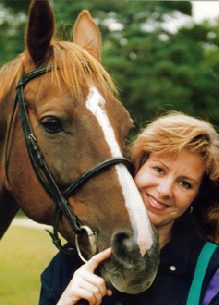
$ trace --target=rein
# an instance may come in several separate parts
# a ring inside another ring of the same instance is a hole
[[[47,193],[52,199],[56,205],[56,212],[54,220],[53,232],[48,232],[52,238],[53,242],[59,250],[63,251],[69,254],[73,253],[74,249],[72,247],[66,248],[61,245],[61,241],[58,235],[58,223],[62,213],[67,220],[75,233],[75,242],[77,253],[84,262],[86,260],[81,253],[78,241],[78,235],[85,232],[88,238],[91,255],[95,255],[97,251],[96,238],[96,234],[88,226],[84,225],[74,213],[73,209],[68,202],[68,197],[74,193],[80,186],[99,173],[113,165],[120,164],[125,165],[130,172],[133,173],[133,165],[131,161],[122,157],[105,160],[85,172],[74,181],[62,192],[54,179],[50,171],[38,145],[37,140],[32,130],[28,115],[26,108],[24,93],[24,88],[27,83],[33,79],[39,76],[55,69],[54,67],[41,67],[33,71],[23,75],[16,87],[17,92],[14,101],[12,117],[11,123],[9,127],[9,134],[11,131],[11,127],[16,107],[18,104],[21,122],[26,146],[29,157],[31,161],[32,167],[36,175],[39,182]],[[7,172],[8,160],[6,160],[6,174]]]

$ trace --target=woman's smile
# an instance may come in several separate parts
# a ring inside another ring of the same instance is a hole
[[[154,212],[159,211],[163,211],[167,209],[170,205],[165,204],[167,203],[162,202],[154,197],[154,196],[148,194],[144,194],[145,198],[145,203],[148,210],[151,210],[149,209],[156,211]]]

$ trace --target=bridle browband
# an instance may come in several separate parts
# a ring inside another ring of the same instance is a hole
[[[54,67],[41,67],[33,71],[23,75],[16,87],[17,92],[14,101],[11,125],[12,123],[14,114],[17,104],[19,108],[20,117],[24,135],[27,151],[34,171],[40,183],[48,194],[56,204],[56,213],[53,228],[53,233],[49,232],[54,244],[61,250],[68,253],[73,253],[73,248],[64,249],[61,243],[61,241],[58,235],[58,223],[62,213],[63,214],[71,226],[75,234],[75,241],[78,254],[82,260],[85,260],[80,251],[78,243],[78,234],[82,232],[86,232],[90,245],[91,255],[94,255],[97,250],[95,244],[96,240],[95,233],[88,227],[82,224],[82,223],[74,213],[73,208],[69,206],[67,198],[71,195],[83,184],[100,172],[116,164],[124,164],[132,174],[133,172],[133,165],[131,161],[122,157],[114,158],[103,161],[85,172],[74,181],[63,191],[61,191],[54,179],[50,171],[38,145],[31,126],[26,108],[24,93],[24,88],[27,83],[33,79],[39,76],[55,69]],[[9,134],[12,127],[9,125]]]

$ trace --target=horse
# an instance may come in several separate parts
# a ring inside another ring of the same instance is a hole
[[[28,19],[25,32],[25,51],[0,69],[0,158],[1,162],[0,177],[0,237],[4,235],[19,208],[23,210],[27,217],[35,221],[52,226],[55,231],[50,233],[57,247],[71,254],[76,249],[79,256],[85,261],[91,256],[108,247],[112,246],[112,257],[101,266],[100,273],[110,286],[119,291],[136,294],[143,291],[149,287],[155,278],[159,261],[159,247],[156,233],[150,223],[144,204],[132,178],[130,161],[122,156],[125,146],[125,139],[133,125],[131,117],[117,97],[116,88],[111,78],[102,65],[100,60],[101,44],[101,36],[98,26],[88,11],[84,10],[78,16],[73,27],[73,41],[64,41],[56,39],[55,17],[49,0],[32,0],[29,7]],[[60,233],[70,246],[63,247],[59,237]]]

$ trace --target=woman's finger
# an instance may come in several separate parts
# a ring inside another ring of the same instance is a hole
[[[96,286],[86,281],[81,280],[80,285],[79,283],[79,288],[83,290],[85,290],[89,292],[89,298],[87,299],[89,302],[90,303],[97,305],[97,304],[101,304],[103,296],[104,296],[106,292],[106,290],[104,294],[102,294],[102,293],[98,286]]]
[[[103,296],[112,294],[112,292],[106,288],[105,281],[94,273],[95,269],[97,268],[99,264],[108,258],[112,255],[111,248],[109,248],[94,256],[87,262],[77,270],[74,272],[73,277],[71,281],[68,286],[63,293],[59,303],[57,304],[62,304],[71,305],[76,304],[80,299],[84,299],[88,301],[90,305],[97,305],[101,304]]]
[[[88,262],[85,263],[84,268],[91,272],[94,272],[96,268],[97,268],[99,264],[111,256],[112,254],[111,248],[108,248],[103,251],[97,254],[90,258]]]
[[[106,295],[107,293],[106,284],[105,286],[105,281],[100,277],[95,274],[93,274],[85,270],[80,274],[80,280],[79,284],[80,286],[85,288],[87,284],[88,290],[90,286],[97,287],[97,288],[100,292],[102,296]],[[83,285],[84,282],[84,287]]]
[[[95,303],[97,303],[96,298],[93,294],[93,293],[89,291],[85,288],[81,288],[79,287],[78,286],[77,291],[78,300],[82,300],[81,299],[85,300],[89,302],[89,305],[98,305]],[[100,303],[98,304],[99,305]]]

